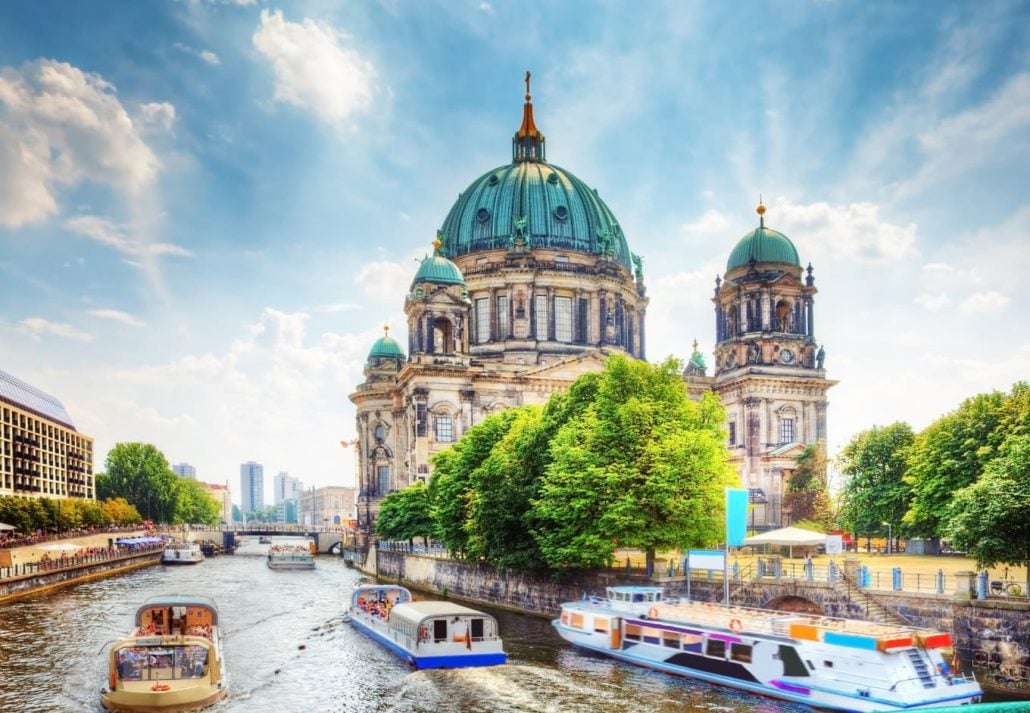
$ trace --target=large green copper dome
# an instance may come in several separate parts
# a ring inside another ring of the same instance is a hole
[[[523,121],[513,140],[513,162],[484,173],[461,193],[442,226],[444,237],[444,254],[450,258],[469,253],[510,247],[516,239],[521,239],[532,248],[539,247],[596,254],[607,254],[632,273],[633,265],[627,242],[612,212],[599,197],[597,192],[567,170],[545,162],[545,137],[535,126],[528,86]]]
[[[788,237],[777,231],[764,226],[764,217],[760,217],[760,226],[740,239],[730,254],[727,264],[727,271],[747,265],[753,260],[757,263],[784,263],[800,267],[800,261],[796,248]],[[758,210],[760,216],[764,216],[765,209],[764,205],[759,205]]]

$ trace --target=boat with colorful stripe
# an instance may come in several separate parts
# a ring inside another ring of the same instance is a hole
[[[354,627],[419,669],[476,667],[503,664],[506,659],[496,620],[488,614],[448,601],[414,601],[406,588],[394,585],[357,586],[352,594],[348,619]]]
[[[935,708],[979,702],[982,692],[974,678],[952,669],[941,653],[953,646],[950,634],[918,628],[777,611],[721,606],[666,598],[661,587],[617,586],[607,588],[607,598],[595,598],[561,604],[561,615],[553,623],[559,635],[575,645],[634,664],[823,709],[864,713]]]

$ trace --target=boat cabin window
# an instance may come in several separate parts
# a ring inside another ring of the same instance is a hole
[[[474,618],[470,620],[470,633],[472,640],[481,641],[484,639],[484,620],[480,618]]]
[[[777,657],[783,662],[784,675],[793,676],[808,676],[809,672],[806,668],[796,649],[793,647],[780,644]],[[814,666],[808,661],[809,667],[814,670]]]
[[[580,629],[584,628],[584,616],[579,613],[572,613],[570,626],[574,628],[578,628]]]
[[[682,636],[682,648],[684,651],[688,651],[700,654],[702,650],[703,638],[700,634],[684,633]]]
[[[601,617],[594,617],[594,631],[597,633],[608,633],[609,629],[609,619]]]
[[[721,658],[725,658],[726,648],[725,641],[718,639],[708,639],[706,645],[706,654],[711,657]]]
[[[833,661],[829,660],[824,660],[824,666],[827,668],[833,668]]]
[[[641,628],[639,625],[627,624],[625,626],[624,638],[627,640],[639,642],[641,639]]]
[[[662,644],[666,647],[676,649],[680,649],[680,635],[676,632],[664,631],[662,635]]]
[[[197,678],[204,676],[204,671],[207,660],[208,650],[202,646],[155,646],[151,647],[131,647],[118,650],[116,654],[119,676],[123,681],[144,680],[175,680]]]
[[[444,619],[435,619],[433,622],[433,633],[434,643],[446,642],[448,638],[447,631],[447,621]]]
[[[641,602],[645,601],[643,593],[633,593],[632,597],[632,601],[635,602]]]
[[[732,643],[730,656],[731,660],[746,663],[752,663],[752,646],[738,643]]]

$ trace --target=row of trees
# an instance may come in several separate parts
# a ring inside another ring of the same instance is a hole
[[[682,364],[671,358],[656,366],[617,355],[610,357],[603,372],[581,376],[566,393],[553,395],[545,407],[512,408],[490,417],[468,431],[458,443],[434,457],[434,476],[428,486],[420,483],[384,498],[377,520],[377,534],[388,539],[434,538],[442,541],[455,556],[511,569],[564,571],[610,565],[617,547],[635,547],[647,551],[649,565],[658,549],[711,546],[722,540],[725,488],[738,486],[737,475],[727,463],[723,408],[712,393],[697,403],[688,399],[680,376]]]
[[[152,444],[133,442],[116,444],[108,454],[105,465],[106,472],[97,474],[95,479],[98,498],[123,498],[149,520],[172,524],[193,523],[215,525],[219,523],[221,506],[198,482],[177,476],[171,469],[165,455]]]
[[[948,539],[958,548],[968,551],[982,567],[998,564],[1021,564],[1030,562],[1030,383],[1018,382],[1009,393],[997,392],[977,395],[964,401],[959,407],[916,434],[906,422],[868,430],[855,436],[840,455],[840,471],[846,477],[838,519],[845,528],[855,533],[887,530],[882,523],[890,523],[895,534],[902,536]]]
[[[0,496],[0,522],[14,526],[19,534],[27,535],[39,530],[46,530],[50,532],[62,532],[82,528],[137,524],[142,521],[139,512],[123,498],[106,499],[102,502],[82,499],[29,499],[12,496]]]

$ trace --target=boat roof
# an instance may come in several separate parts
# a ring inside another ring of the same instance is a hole
[[[212,615],[213,624],[218,624],[218,612],[217,607],[212,599],[201,595],[158,595],[146,599],[136,612],[136,623],[140,623],[143,612],[150,609],[161,607],[194,607],[207,609]]]
[[[444,616],[476,616],[494,620],[491,615],[462,605],[447,601],[417,601],[395,605],[390,611],[390,621],[398,620],[416,625],[429,618]]]

